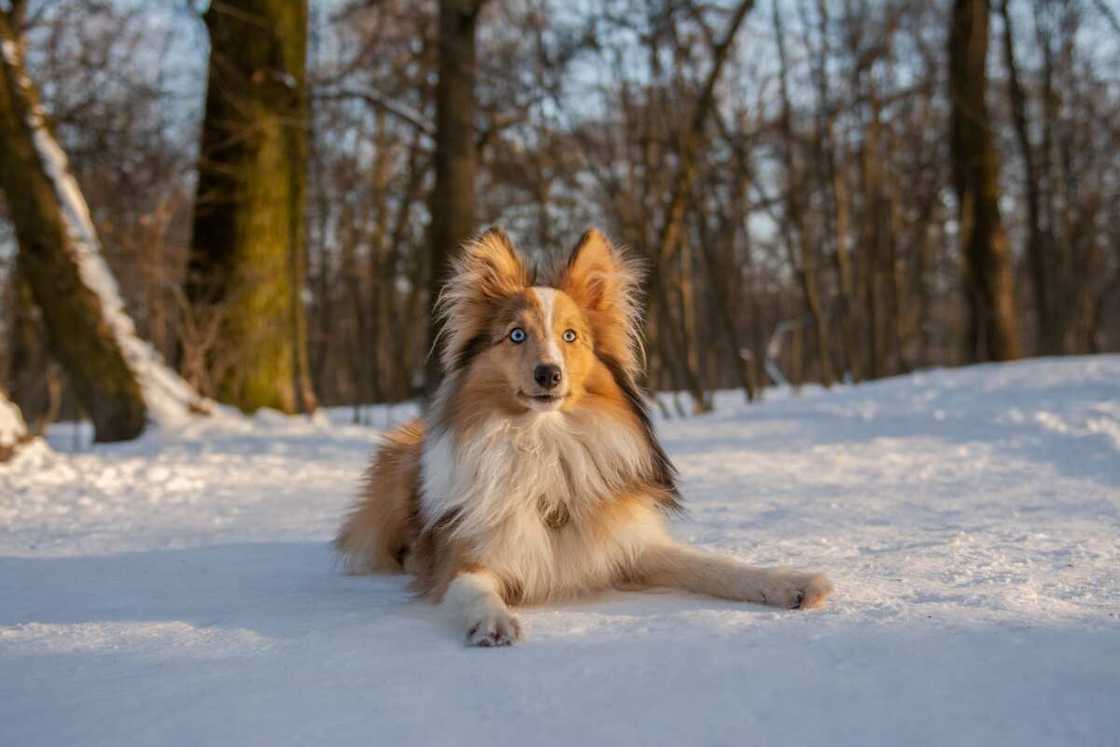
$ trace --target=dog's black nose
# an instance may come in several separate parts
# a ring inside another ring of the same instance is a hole
[[[552,389],[556,387],[560,384],[562,377],[562,373],[559,366],[552,364],[543,364],[536,366],[534,372],[534,378],[537,384],[546,389]]]

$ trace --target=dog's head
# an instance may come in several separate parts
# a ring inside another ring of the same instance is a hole
[[[445,371],[455,375],[470,396],[514,414],[553,411],[577,407],[587,395],[608,386],[604,377],[636,377],[640,364],[638,285],[640,277],[634,263],[594,228],[583,235],[564,264],[552,271],[543,285],[535,284],[535,276],[502,230],[491,229],[466,245],[454,262],[453,273],[439,302],[443,325],[441,359]]]

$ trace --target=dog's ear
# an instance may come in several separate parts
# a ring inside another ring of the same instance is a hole
[[[495,226],[464,244],[451,262],[451,274],[438,300],[437,310],[442,322],[442,338],[441,359],[445,372],[454,370],[464,351],[489,323],[495,304],[520,292],[531,284],[531,278],[524,261],[504,232]]]
[[[506,234],[500,228],[493,227],[464,244],[459,255],[453,259],[452,267],[453,271],[446,291],[460,298],[475,301],[490,302],[511,296],[528,287],[530,280],[525,263]]]
[[[554,285],[573,298],[585,312],[592,327],[596,350],[611,357],[633,376],[637,376],[642,365],[640,285],[642,274],[638,263],[616,247],[597,229],[591,228],[580,239],[572,251],[566,264],[561,270]]]

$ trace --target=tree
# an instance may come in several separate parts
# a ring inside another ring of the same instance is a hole
[[[441,0],[439,7],[438,46],[438,81],[436,91],[435,181],[430,200],[430,225],[429,342],[433,346],[440,333],[439,321],[434,308],[447,277],[449,258],[454,250],[477,230],[475,223],[475,183],[477,163],[475,125],[476,27],[483,0]],[[425,388],[430,397],[441,379],[438,357],[430,354],[425,371]]]
[[[1061,353],[1062,337],[1058,315],[1051,289],[1052,281],[1049,275],[1054,269],[1050,255],[1051,237],[1047,236],[1042,221],[1040,177],[1028,123],[1027,98],[1020,76],[1015,52],[1014,31],[1008,0],[1001,0],[1000,11],[1003,27],[1003,48],[1004,60],[1008,73],[1008,90],[1015,133],[1023,162],[1027,210],[1027,253],[1037,324],[1038,353],[1057,354]]]
[[[662,221],[654,244],[650,249],[650,315],[661,323],[658,329],[664,332],[663,341],[667,349],[663,357],[669,361],[675,375],[688,391],[696,413],[708,411],[712,406],[707,396],[689,349],[695,350],[695,341],[687,323],[678,327],[672,317],[667,275],[670,263],[680,254],[683,245],[690,194],[698,171],[704,132],[718,103],[716,88],[728,59],[732,53],[737,32],[754,4],[753,0],[741,0],[732,11],[723,35],[717,40],[711,40],[711,64],[687,121],[678,134],[679,146],[676,171],[672,175]],[[649,38],[651,66],[655,68],[658,64],[657,34],[651,34]],[[688,318],[687,302],[681,302],[681,317]],[[690,288],[688,279],[682,279],[680,287]]]
[[[19,246],[18,272],[25,278],[42,316],[51,355],[62,365],[82,406],[94,424],[96,441],[114,441],[134,438],[142,432],[149,416],[166,419],[207,408],[187,384],[166,366],[153,348],[138,337],[104,260],[88,208],[66,158],[50,130],[23,60],[23,40],[18,32],[20,2],[0,16],[0,185],[5,195]]]
[[[206,107],[202,131],[198,181],[186,294],[199,315],[220,314],[222,332],[207,356],[216,396],[249,412],[265,406],[288,412],[314,410],[316,404],[308,372],[306,329],[302,298],[305,258],[305,193],[307,99],[305,78],[308,16],[307,0],[228,0],[212,3],[204,15],[211,42]]]
[[[959,243],[963,260],[963,286],[968,312],[966,351],[971,360],[1010,360],[1021,356],[1018,322],[1014,306],[1013,272],[1008,241],[999,210],[999,161],[993,140],[992,127],[986,103],[988,32],[990,9],[988,0],[954,0],[948,44],[949,64],[949,92],[951,111],[950,140],[954,186],[958,197]]]
[[[788,78],[788,65],[780,12],[776,1],[773,5],[773,18],[780,65],[780,92],[781,104],[780,125],[783,138],[783,164],[786,178],[785,191],[786,212],[784,226],[790,261],[799,279],[807,312],[813,321],[822,384],[827,387],[832,386],[833,378],[828,325],[822,306],[816,269],[816,248],[810,239],[804,219],[800,193],[802,192],[794,151],[797,137],[793,130]]]

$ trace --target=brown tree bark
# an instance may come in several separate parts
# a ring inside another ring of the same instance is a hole
[[[952,11],[948,47],[950,65],[949,90],[951,110],[950,139],[953,180],[958,199],[959,244],[963,261],[963,285],[968,314],[966,337],[966,356],[974,361],[1015,359],[1021,356],[1018,321],[1015,313],[1013,273],[1007,238],[999,210],[999,163],[986,101],[990,0],[955,0]]]
[[[7,294],[9,301],[7,310],[8,326],[6,358],[7,370],[0,373],[7,385],[9,398],[20,408],[31,432],[40,434],[49,423],[55,420],[61,407],[64,376],[59,366],[52,361],[45,341],[46,335],[40,312],[35,304],[30,286],[19,272],[18,265],[9,272]]]
[[[412,377],[416,337],[427,332],[426,319],[417,319],[418,300],[427,280],[426,263],[423,257],[414,257],[408,292],[401,292],[396,283],[403,255],[400,248],[404,245],[414,206],[423,199],[422,187],[426,166],[426,157],[417,136],[409,146],[408,176],[396,210],[381,273],[382,288],[379,296],[383,309],[379,316],[388,324],[391,318],[396,326],[392,334],[386,335],[390,344],[389,356],[392,362],[392,398],[397,401],[414,397]]]
[[[882,156],[880,105],[875,91],[861,80],[859,89],[868,99],[868,116],[864,125],[860,156],[860,165],[863,193],[861,216],[861,228],[863,261],[860,281],[865,309],[866,376],[873,379],[887,375],[885,362],[886,312],[884,301],[884,288],[886,284],[887,244],[889,240],[888,211]]]
[[[436,91],[437,124],[435,158],[435,182],[430,200],[430,256],[428,341],[430,349],[440,334],[439,322],[433,311],[447,278],[449,259],[453,252],[478,229],[475,224],[475,180],[477,165],[475,122],[476,35],[478,18],[484,0],[440,0],[438,39],[438,81]],[[430,353],[425,370],[425,388],[429,397],[434,393],[442,377],[438,356]]]
[[[1029,131],[1026,93],[1021,82],[1015,51],[1013,27],[1008,0],[1001,0],[1000,11],[1003,23],[1003,53],[1009,77],[1008,88],[1015,132],[1024,164],[1028,227],[1027,251],[1037,328],[1036,344],[1039,353],[1046,355],[1062,354],[1064,334],[1061,322],[1062,316],[1055,307],[1053,267],[1051,255],[1052,239],[1043,228],[1042,219],[1040,175]]]
[[[307,352],[307,333],[302,298],[306,260],[305,207],[304,203],[307,148],[307,102],[305,77],[308,15],[307,0],[226,0],[211,4],[205,15],[211,42],[207,97],[202,133],[198,182],[186,293],[193,306],[221,311],[224,328],[209,362],[216,372],[216,397],[248,411],[268,407],[287,412],[315,410]]]
[[[733,281],[737,278],[738,272],[733,260],[734,241],[738,231],[737,227],[721,220],[721,235],[718,240],[710,234],[707,222],[702,215],[697,221],[701,248],[707,273],[708,284],[714,296],[714,305],[723,334],[723,338],[728,347],[740,385],[748,402],[754,401],[758,396],[750,367],[750,360],[743,355],[744,350],[736,324],[736,300]],[[742,185],[736,189],[734,202],[730,209],[736,212],[741,203],[746,181],[743,175],[736,179]],[[717,251],[717,246],[723,248],[723,252]]]

